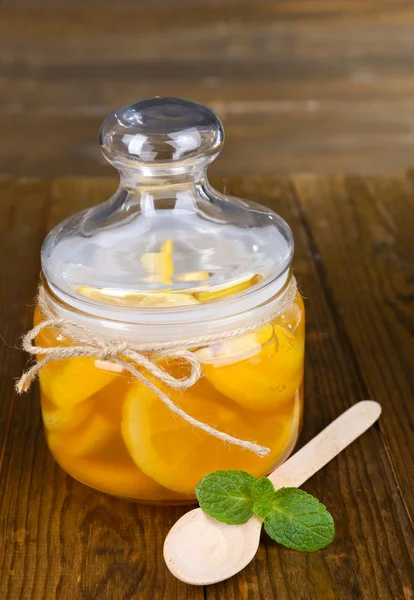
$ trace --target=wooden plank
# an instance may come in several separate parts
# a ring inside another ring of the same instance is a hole
[[[337,531],[335,542],[322,552],[309,555],[301,554],[278,547],[265,536],[255,561],[236,578],[207,589],[207,598],[233,600],[245,597],[295,600],[299,598],[344,600],[355,599],[385,600],[411,598],[414,583],[410,566],[412,558],[412,528],[405,507],[405,493],[401,496],[383,439],[383,432],[388,430],[388,415],[392,399],[381,394],[384,411],[380,426],[372,429],[302,487],[323,501],[334,514]],[[338,325],[334,307],[325,291],[325,285],[318,267],[320,260],[310,238],[295,197],[288,182],[271,177],[228,177],[226,184],[227,192],[267,204],[280,213],[291,224],[296,242],[295,272],[306,300],[307,318],[307,345],[305,395],[305,424],[300,443],[305,443],[341,412],[355,402],[367,397],[366,383],[344,338],[344,332]],[[349,273],[349,289],[354,290],[350,258],[346,265],[337,264],[337,271]],[[327,249],[331,256],[330,261],[335,262],[336,236]],[[337,207],[335,200],[325,196],[324,200],[334,214]],[[307,205],[311,213],[313,197]],[[378,297],[376,302],[384,302],[386,298]],[[316,179],[309,177],[309,184]],[[342,238],[347,237],[343,230]]]
[[[142,62],[146,75],[189,78],[195,74],[195,63],[212,68],[233,78],[244,74],[253,77],[277,67],[290,66],[292,76],[306,77],[309,72],[314,76],[322,74],[332,75],[335,69],[340,75],[350,67],[371,65],[383,71],[394,63],[398,73],[408,69],[411,55],[410,34],[414,10],[390,22],[380,24],[374,29],[369,19],[354,20],[322,19],[306,22],[280,21],[272,17],[267,21],[256,12],[244,16],[237,12],[226,15],[217,10],[210,16],[207,11],[190,11],[184,6],[186,17],[181,21],[173,6],[158,14],[153,10],[143,14],[141,7],[130,5],[135,9],[126,14],[121,11],[118,5],[108,4],[100,8],[101,19],[97,21],[95,8],[84,13],[84,21],[80,20],[82,9],[76,10],[76,21],[63,10],[50,11],[47,7],[25,12],[2,12],[0,23],[2,58],[2,73],[14,78],[31,75],[45,81],[77,76],[77,67],[81,74],[95,79],[105,77],[117,78],[127,73],[127,68]],[[337,61],[340,55],[347,63]],[[22,31],[22,18],[26,27]]]
[[[320,256],[320,268],[324,272],[326,290],[335,308],[337,323],[366,383],[368,393],[387,406],[381,423],[386,447],[400,488],[405,491],[404,498],[412,519],[414,508],[413,481],[414,477],[414,447],[412,443],[414,384],[412,361],[414,354],[413,284],[414,278],[414,262],[412,236],[414,229],[414,186],[412,180],[403,177],[365,179],[358,177],[348,179],[294,178],[293,183],[301,202],[304,217]]]
[[[8,178],[0,179],[0,253],[2,257],[0,275],[0,425],[0,473],[5,442],[10,421],[14,398],[14,381],[21,372],[25,359],[18,347],[20,337],[30,325],[32,316],[32,307],[38,281],[40,245],[45,235],[45,224],[49,191],[49,183],[42,181],[31,182],[25,181],[17,182]]]
[[[322,106],[313,111],[313,103],[300,105],[297,110],[278,108],[262,111],[240,105],[241,111],[227,111],[225,104],[212,103],[219,107],[218,114],[222,115],[227,137],[223,152],[210,169],[213,174],[224,174],[230,171],[248,173],[255,171],[266,173],[282,173],[289,171],[331,173],[354,172],[360,169],[367,172],[397,172],[413,163],[410,155],[412,119],[411,109],[399,103],[379,105],[375,111],[369,104],[355,106],[353,113],[341,107]],[[49,117],[39,116],[34,119],[26,115],[0,114],[0,127],[7,142],[0,149],[1,169],[4,173],[51,176],[57,173],[64,175],[109,175],[113,172],[101,156],[98,141],[98,133],[103,118],[86,116]],[[28,140],[36,140],[36,144],[28,146]]]
[[[409,106],[409,98],[405,95],[414,93],[414,79],[412,72],[396,73],[387,73],[387,86],[373,70],[338,74],[331,78],[313,77],[300,80],[285,76],[275,70],[274,77],[256,77],[254,86],[248,86],[242,78],[230,78],[221,74],[209,75],[202,64],[196,77],[188,80],[178,76],[171,80],[162,75],[158,78],[154,76],[131,80],[127,69],[115,73],[116,81],[98,78],[83,77],[76,80],[76,94],[73,93],[73,82],[68,78],[39,81],[30,74],[18,77],[8,76],[0,80],[0,88],[2,92],[1,112],[12,117],[26,112],[26,96],[30,91],[31,114],[40,117],[62,118],[66,116],[93,117],[103,120],[110,111],[130,101],[156,95],[168,95],[189,98],[208,104],[224,119],[227,114],[258,113],[280,114],[303,111],[315,112],[320,107],[345,111],[347,105],[355,106],[368,104],[381,106],[391,102],[404,108]]]
[[[225,0],[153,0],[121,0],[116,7],[108,0],[91,0],[87,2],[75,1],[69,5],[55,0],[46,0],[40,4],[26,0],[3,0],[2,4],[4,14],[12,17],[22,12],[21,5],[25,5],[24,11],[29,17],[36,16],[41,12],[48,15],[48,23],[54,23],[62,14],[69,27],[73,27],[97,29],[103,26],[109,27],[114,14],[122,14],[125,18],[125,29],[131,26],[129,18],[146,9],[153,17],[148,17],[151,23],[168,23],[173,15],[182,22],[191,19],[193,24],[207,23],[221,15],[223,20],[233,16],[241,20],[251,20],[265,22],[276,18],[280,20],[298,20],[327,19],[336,17],[360,20],[371,19],[375,16],[379,23],[401,17],[411,13],[412,5],[411,0],[299,0],[293,3],[288,0],[281,0],[275,3],[270,0]],[[198,7],[190,15],[188,10],[194,6]],[[46,28],[45,22],[40,25]],[[95,17],[99,11],[99,19]]]
[[[268,0],[257,0],[256,4],[258,11],[267,11],[267,14],[290,15],[296,18],[301,18],[305,13],[307,17],[314,15],[338,15],[342,16],[355,14],[360,15],[370,15],[375,14],[380,16],[384,13],[398,13],[410,7],[410,0],[298,0],[293,4],[288,0],[281,0],[276,4]],[[208,8],[215,10],[219,8],[226,10],[240,9],[247,10],[252,0],[228,0],[224,3],[220,0],[122,0],[118,3],[125,8],[130,4],[137,4],[141,7],[156,6],[161,9],[170,6],[196,6],[203,9]],[[3,5],[37,5],[36,0],[3,0]],[[95,7],[104,4],[111,4],[110,0],[87,0],[81,5],[91,5]],[[65,5],[64,0],[45,0],[42,5],[50,7]]]
[[[0,486],[0,597],[9,600],[41,600],[79,598],[91,599],[136,598],[202,600],[204,596],[202,588],[192,588],[175,580],[169,573],[163,562],[162,547],[165,534],[187,508],[165,509],[138,505],[98,493],[74,481],[58,467],[47,450],[40,420],[37,385],[28,394],[17,398],[11,418]],[[15,261],[9,265],[2,261],[2,325],[12,321],[6,336],[15,338],[29,325],[32,309],[27,310],[27,286],[30,281],[30,296],[38,279],[38,259],[39,247],[33,248],[33,240],[39,241],[39,228],[43,229],[45,220],[35,213],[36,199],[32,190],[41,184],[11,183],[13,206],[20,218],[19,225],[9,214],[10,242]],[[108,180],[101,183],[81,181],[71,185],[68,181],[56,182],[51,189],[51,211],[48,226],[74,210],[102,200],[112,190],[114,181]],[[12,378],[22,367],[23,355],[9,348],[0,348],[6,358],[2,363],[1,410],[11,394]]]
[[[412,29],[414,9],[410,1],[372,1],[232,2],[177,2],[94,2],[59,5],[45,3],[17,5],[5,3],[0,14],[0,127],[5,141],[0,148],[0,171],[16,175],[111,174],[100,157],[96,139],[100,124],[108,112],[135,99],[159,94],[185,96],[211,105],[223,119],[228,139],[220,162],[212,167],[214,173],[311,171],[316,172],[391,172],[410,166],[414,112],[409,100],[414,87]]]
[[[283,3],[264,3],[248,2],[240,5],[205,3],[196,10],[189,10],[189,2],[176,2],[162,5],[151,4],[145,11],[140,3],[104,3],[100,6],[75,3],[53,10],[45,3],[35,7],[4,6],[0,16],[0,46],[2,53],[1,74],[13,80],[27,77],[33,84],[34,80],[45,82],[75,79],[79,83],[85,78],[104,81],[126,80],[139,86],[137,74],[147,78],[172,80],[222,74],[231,79],[258,77],[263,74],[288,80],[322,76],[328,79],[344,74],[349,75],[355,70],[370,75],[373,68],[380,73],[409,73],[412,59],[411,24],[414,20],[414,10],[410,2],[405,2],[406,12],[399,12],[400,2],[382,3],[385,15],[375,2],[368,11],[356,11],[357,18],[350,18],[345,8],[363,6],[362,2],[343,2],[343,14],[329,15],[330,2],[318,3],[328,11],[326,15],[315,9],[314,18],[308,18],[315,3],[306,2],[299,11],[296,3],[286,2],[285,7],[294,7],[295,20],[289,20],[277,10]],[[140,65],[143,70],[139,74],[133,68]],[[373,12],[376,18],[374,27],[372,23]]]

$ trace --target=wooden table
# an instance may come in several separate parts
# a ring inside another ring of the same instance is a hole
[[[413,389],[414,267],[413,254],[414,220],[414,174],[404,176],[335,178],[300,176],[282,179],[269,176],[233,176],[215,183],[232,193],[270,205],[289,221],[296,239],[295,271],[306,300],[308,318],[305,420],[301,443],[305,443],[347,407],[364,398],[377,399],[384,409],[380,422],[303,487],[326,503],[335,518],[337,531],[334,543],[323,551],[304,555],[278,546],[264,536],[256,559],[247,569],[229,581],[205,589],[190,587],[174,579],[163,564],[162,547],[165,534],[186,508],[161,509],[118,500],[89,489],[70,478],[55,464],[46,447],[40,418],[37,386],[21,398],[14,395],[13,386],[27,359],[15,346],[20,335],[30,327],[39,269],[39,251],[44,236],[56,222],[76,210],[104,199],[117,187],[114,179],[0,180],[1,329],[0,434],[1,459],[0,502],[0,598],[6,600],[75,600],[80,599],[207,600],[331,600],[410,600],[414,597],[412,564],[413,534],[410,518],[413,506]]]

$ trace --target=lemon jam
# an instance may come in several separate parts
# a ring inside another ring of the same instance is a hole
[[[243,469],[258,477],[268,473],[289,456],[298,438],[302,421],[305,329],[304,305],[291,271],[293,240],[289,227],[277,214],[258,204],[224,196],[211,188],[205,174],[206,167],[220,151],[223,141],[222,124],[208,108],[192,102],[173,98],[154,98],[120,109],[108,117],[101,130],[102,153],[121,173],[121,183],[115,195],[103,204],[74,215],[55,228],[46,239],[42,249],[43,288],[46,302],[35,310],[34,325],[44,324],[36,338],[43,421],[49,449],[61,467],[77,480],[106,493],[147,502],[169,504],[191,502],[195,497],[195,485],[206,473],[219,469]],[[45,361],[46,349],[67,348],[65,356]]]
[[[241,439],[250,439],[270,448],[269,456],[262,458],[198,430],[172,413],[153,392],[114,365],[89,357],[75,357],[48,364],[42,370],[40,376],[42,410],[47,439],[51,450],[59,464],[74,477],[89,485],[110,493],[155,502],[183,500],[194,497],[194,486],[205,474],[215,469],[244,469],[258,477],[269,472],[289,455],[298,437],[303,403],[304,323],[303,301],[299,294],[285,313],[253,332],[194,350],[202,366],[203,375],[193,387],[183,392],[164,389],[176,403],[197,419]],[[71,343],[51,329],[45,329],[36,342],[45,347]],[[179,362],[165,361],[164,368],[178,376],[182,366]],[[41,322],[41,313],[36,311],[35,324]]]

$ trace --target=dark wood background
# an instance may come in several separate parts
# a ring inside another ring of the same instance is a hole
[[[227,141],[222,156],[212,168],[213,173],[358,172],[398,172],[414,164],[414,0],[92,0],[2,0],[0,8],[0,172],[19,176],[92,175],[111,174],[111,168],[105,165],[97,144],[99,126],[109,111],[137,99],[154,95],[179,95],[206,103],[218,112],[226,127]]]

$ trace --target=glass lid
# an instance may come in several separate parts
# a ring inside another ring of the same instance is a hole
[[[156,97],[138,102],[115,111],[104,121],[100,134],[101,147],[105,158],[120,171],[120,184],[116,193],[107,201],[74,215],[55,227],[45,240],[42,250],[42,270],[53,292],[69,304],[82,304],[82,309],[93,312],[98,307],[121,307],[135,310],[196,308],[201,304],[217,303],[230,297],[243,296],[260,289],[270,298],[285,284],[293,254],[293,243],[291,231],[285,221],[272,211],[258,204],[223,195],[209,185],[205,169],[221,150],[224,137],[221,121],[209,108],[195,102],[181,99]]]

